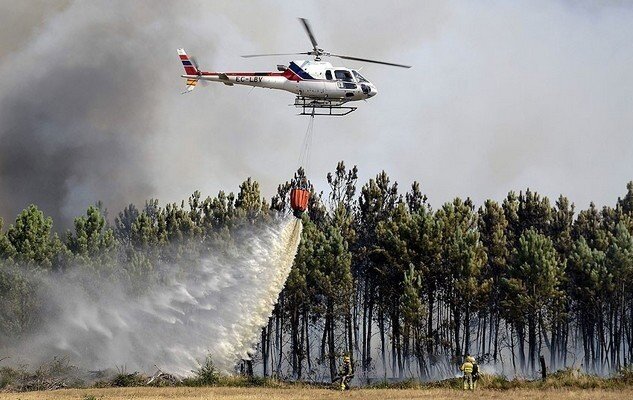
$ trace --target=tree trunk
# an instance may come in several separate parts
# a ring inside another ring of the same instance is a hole
[[[434,303],[434,297],[433,293],[429,293],[429,311],[427,321],[427,328],[426,349],[428,354],[431,355],[434,353],[434,348],[433,325]]]
[[[282,331],[283,323],[283,315],[281,312],[280,315],[277,319],[276,330],[276,335],[278,346],[278,355],[276,375],[279,377],[281,376],[282,367],[283,353],[283,329]]]
[[[298,362],[297,369],[297,377],[300,381],[302,378],[303,361],[305,357],[304,346],[305,338],[306,338],[305,334],[305,330],[303,329],[304,321],[303,323],[304,318],[299,318],[299,323],[297,324],[297,328],[300,332],[298,351],[297,358]],[[302,315],[304,314],[300,314],[300,316]]]
[[[308,312],[304,307],[304,318],[303,316],[305,335],[306,350],[306,354],[308,373],[312,370],[311,355],[310,337],[309,322],[309,317]]]
[[[460,340],[460,334],[461,322],[460,313],[456,306],[454,306],[452,311],[453,311],[454,336],[455,356],[456,360],[462,360],[462,352]]]
[[[268,318],[268,323],[266,327],[262,328],[261,341],[262,356],[263,370],[263,374],[265,378],[269,375],[268,365],[270,356],[270,339],[272,327],[272,317]]]
[[[352,316],[349,311],[349,308],[347,308],[346,317],[347,342],[347,354],[349,355],[352,365],[354,365],[354,338],[352,320]]]
[[[466,308],[466,310],[464,320],[464,334],[463,332],[464,340],[464,355],[469,355],[470,353],[470,307],[467,303]]]
[[[386,350],[385,332],[384,315],[383,311],[379,308],[378,313],[379,326],[378,328],[380,332],[381,348],[381,354],[384,373],[385,380],[387,375],[387,370],[385,350]]]
[[[525,372],[526,368],[525,347],[525,338],[524,327],[522,323],[517,323],[515,327],[516,329],[517,338],[519,355],[519,361],[520,367],[522,372]]]
[[[536,323],[534,314],[528,317],[528,351],[529,367],[531,372],[534,373],[536,370],[536,339],[537,341],[536,332]]]
[[[299,320],[298,309],[295,305],[292,310],[290,317],[291,331],[291,355],[292,377],[296,379],[298,375],[299,351]]]
[[[330,310],[328,318],[329,318],[328,346],[329,366],[330,364],[331,380],[333,380],[336,376],[336,363],[335,344],[335,340],[334,336],[335,328],[333,313],[333,305],[329,305]]]

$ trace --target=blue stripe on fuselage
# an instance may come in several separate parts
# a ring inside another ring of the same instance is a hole
[[[291,61],[289,67],[291,70],[293,72],[303,79],[315,79],[312,77],[295,63]]]
[[[183,65],[192,65],[192,63],[190,61],[186,60],[182,60]]]

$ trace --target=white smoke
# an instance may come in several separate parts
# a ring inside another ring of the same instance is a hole
[[[122,365],[131,370],[150,371],[154,363],[165,370],[182,375],[187,374],[209,354],[219,370],[230,373],[241,358],[246,358],[261,329],[265,325],[289,273],[299,244],[302,226],[301,221],[289,216],[273,222],[253,236],[247,235],[227,254],[220,249],[191,265],[173,265],[161,284],[154,287],[145,295],[139,298],[130,297],[119,285],[108,284],[93,275],[62,274],[44,282],[44,294],[51,311],[44,319],[43,327],[36,334],[24,340],[14,349],[15,355],[34,365],[56,355],[67,355],[72,363],[87,369],[113,368]]]

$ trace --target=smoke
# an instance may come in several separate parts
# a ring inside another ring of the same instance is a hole
[[[102,369],[123,365],[132,370],[150,371],[154,364],[172,373],[187,374],[209,354],[220,370],[230,373],[241,358],[247,358],[252,346],[257,342],[259,332],[266,323],[290,270],[299,244],[302,226],[301,221],[290,216],[273,222],[270,226],[241,232],[233,249],[212,248],[201,259],[161,266],[159,273],[163,273],[162,283],[150,288],[149,292],[139,298],[130,295],[123,285],[111,283],[85,270],[56,275],[41,282],[39,297],[47,304],[36,333],[20,340],[18,344],[7,349],[15,359],[22,359],[34,365],[56,356],[64,355],[84,369]]]
[[[214,159],[213,151],[223,150],[216,140],[205,139],[213,131],[214,121],[208,121],[199,99],[182,97],[181,67],[175,54],[176,47],[189,45],[203,55],[213,50],[216,38],[222,34],[234,44],[244,41],[226,19],[212,15],[213,5],[197,6],[201,13],[194,16],[188,8],[168,2],[137,3],[119,2],[69,2],[43,8],[50,14],[29,11],[38,7],[12,9],[14,4],[2,3],[3,14],[32,24],[31,31],[17,30],[15,37],[9,30],[3,31],[0,58],[0,136],[3,144],[0,148],[0,185],[3,189],[0,204],[0,214],[11,218],[30,203],[35,203],[65,227],[90,204],[100,199],[111,209],[117,210],[130,203],[165,194],[165,187],[177,187],[172,200],[201,186],[178,185],[183,176],[194,176],[197,184],[221,175],[222,160]],[[204,57],[208,68],[214,68],[210,61],[218,57]],[[250,172],[238,167],[242,180]],[[225,106],[215,105],[216,112],[222,112]],[[234,165],[224,166],[230,171]]]
[[[155,93],[143,70],[143,53],[135,54],[144,38],[152,33],[145,25],[136,27],[107,9],[97,14],[97,9],[87,10],[76,5],[71,5],[47,19],[41,31],[21,49],[16,49],[2,58],[3,85],[0,100],[0,135],[4,144],[0,151],[0,183],[3,188],[3,212],[10,215],[30,203],[36,203],[56,219],[67,218],[97,199],[120,205],[125,195],[127,201],[139,200],[152,191],[147,181],[147,169],[143,164],[148,154],[142,145],[143,140],[149,138],[154,127],[152,121],[156,111],[146,99]],[[138,40],[126,43],[127,39],[135,36]],[[117,186],[104,184],[109,180]]]
[[[289,93],[212,85],[183,96],[182,69],[174,50],[184,46],[208,70],[270,70],[289,57],[241,60],[240,53],[306,51],[310,45],[295,17],[309,17],[321,47],[338,53],[412,64],[410,71],[331,59],[334,64],[363,68],[362,73],[378,86],[379,94],[345,118],[316,120],[310,174],[313,183],[327,187],[323,177],[341,160],[358,165],[361,182],[384,169],[403,186],[418,179],[434,205],[459,195],[479,200],[504,197],[508,190],[529,187],[553,198],[563,192],[584,208],[590,200],[609,205],[622,193],[633,169],[632,106],[633,8],[628,2],[521,2],[413,1],[387,5],[382,2],[269,2],[63,1],[24,5],[0,1],[0,107],[0,216],[12,218],[29,203],[36,203],[64,227],[87,206],[101,199],[111,211],[153,197],[173,202],[198,189],[207,194],[238,185],[245,177],[253,176],[268,196],[295,171],[307,120],[294,116]]]

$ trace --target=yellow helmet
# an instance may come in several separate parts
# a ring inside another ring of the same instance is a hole
[[[467,361],[472,363],[476,362],[475,358],[471,356],[468,356],[466,359]]]
[[[346,362],[350,362],[351,360],[352,359],[348,356],[344,356],[343,361]]]

